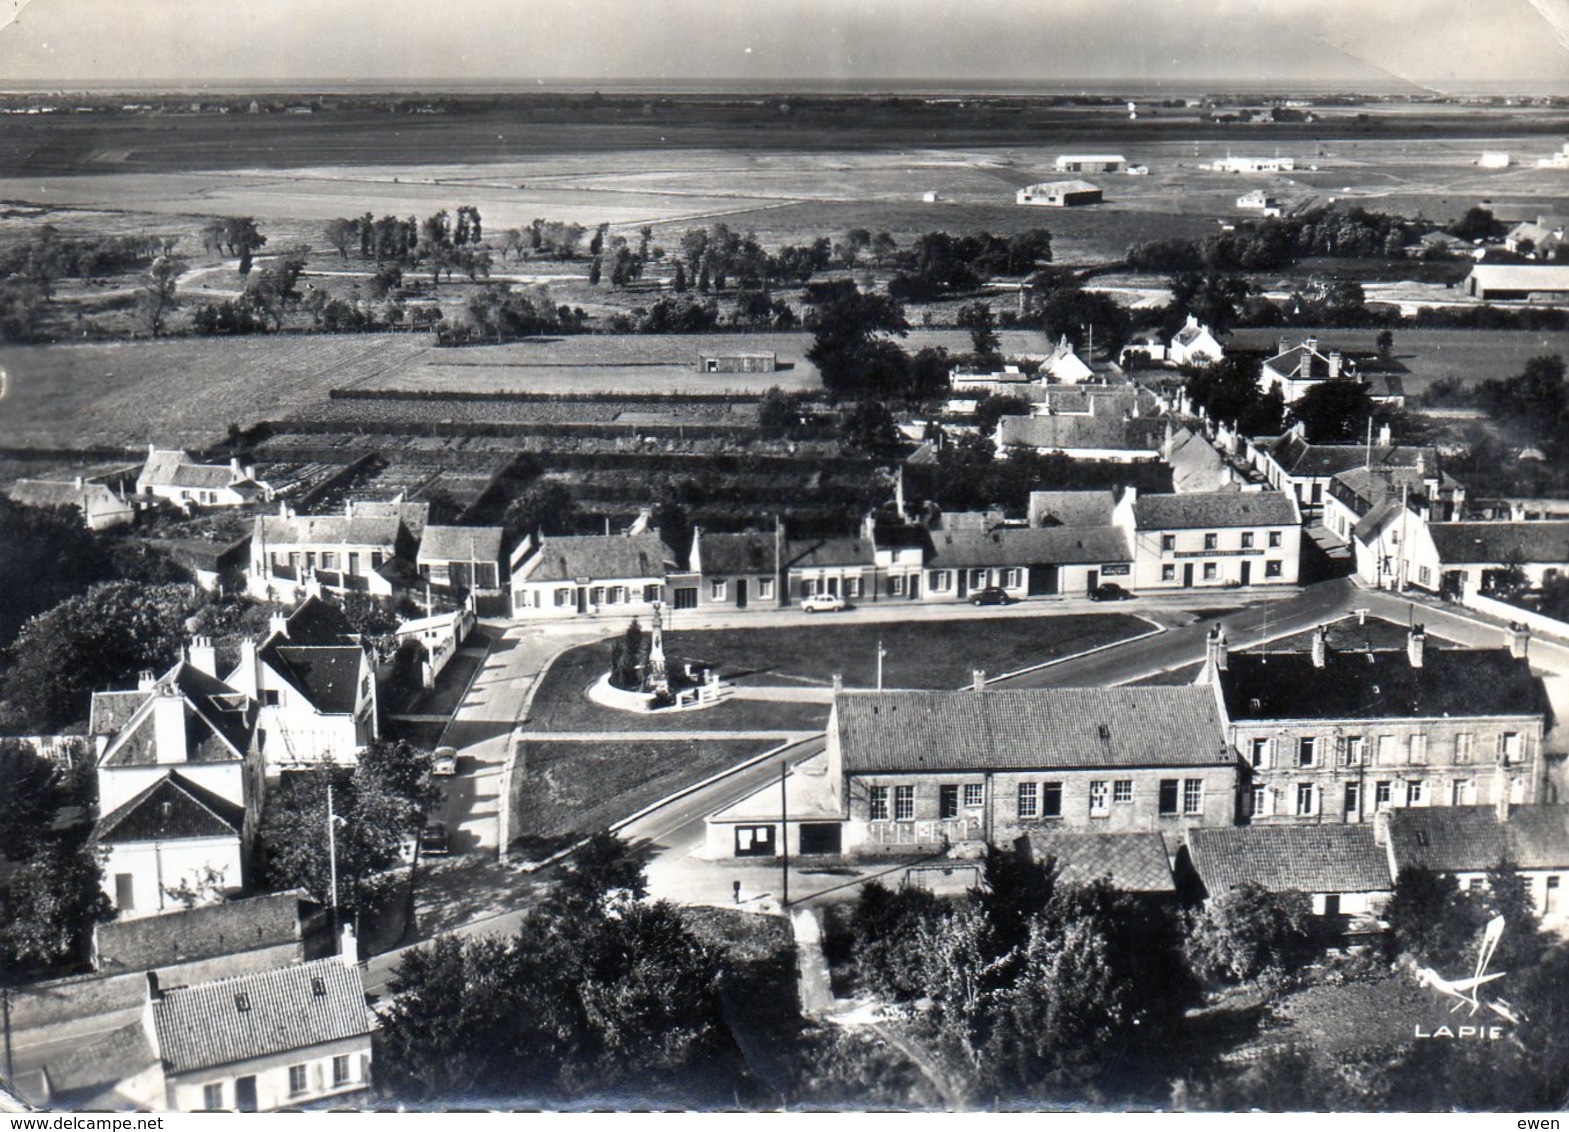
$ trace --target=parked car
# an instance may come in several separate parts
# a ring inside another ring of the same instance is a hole
[[[1118,584],[1112,583],[1103,583],[1095,588],[1089,595],[1092,601],[1113,601],[1133,598],[1133,594]]]
[[[977,606],[990,605],[1012,605],[1018,600],[999,587],[988,587],[977,591],[971,597],[972,604]]]
[[[419,844],[421,854],[427,856],[444,856],[449,854],[450,846],[447,826],[444,822],[435,821],[427,823],[421,832]]]
[[[448,746],[439,746],[433,753],[433,759],[431,772],[432,776],[451,776],[457,774],[458,762],[458,755],[455,748]]]
[[[821,593],[801,599],[801,609],[807,613],[843,611],[848,607],[846,601],[840,596],[836,594]]]

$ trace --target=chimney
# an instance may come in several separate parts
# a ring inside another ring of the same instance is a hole
[[[1523,659],[1528,657],[1528,650],[1531,633],[1528,627],[1518,622],[1511,622],[1506,632],[1510,655],[1515,658]]]
[[[305,599],[321,599],[323,595],[323,590],[316,571],[311,568],[304,579],[303,588]]]
[[[159,977],[156,971],[147,971],[145,976],[148,996],[151,1001],[160,1001],[164,997],[160,984]]]
[[[1286,354],[1292,347],[1292,342],[1286,337],[1282,336],[1277,339],[1277,354]]]
[[[974,691],[979,692],[984,691],[986,686],[986,674],[984,669],[974,669],[972,672],[972,687]]]
[[[77,490],[81,490],[84,486],[84,478],[79,475],[74,477],[73,484]]]
[[[1373,820],[1373,833],[1375,845],[1382,846],[1387,845],[1388,841],[1390,811],[1386,809],[1380,809],[1375,812]]]
[[[269,616],[269,635],[281,634],[286,637],[288,636],[288,619],[282,612],[275,612]]]
[[[152,709],[157,763],[164,765],[186,762],[188,757],[185,709],[185,700],[179,689],[171,682],[159,684],[155,690]]]
[[[832,690],[836,695],[844,690],[843,675],[837,672],[832,674]]]
[[[1514,522],[1521,522],[1526,520],[1526,510],[1525,503],[1520,500],[1512,500],[1508,502],[1510,513],[1509,521]]]
[[[1337,379],[1340,375],[1341,371],[1342,356],[1339,351],[1331,351],[1328,355],[1328,373],[1331,380]]]
[[[1510,811],[1510,781],[1501,759],[1495,766],[1493,786],[1495,817],[1500,823],[1509,821]]]
[[[356,934],[352,923],[346,923],[341,926],[339,958],[346,966],[353,967],[357,966],[359,962],[359,954]]]
[[[1218,671],[1223,671],[1227,670],[1229,658],[1229,645],[1223,627],[1218,625],[1209,632],[1206,645],[1208,662]]]
[[[138,674],[138,682],[137,691],[146,693],[153,691],[156,686],[156,678],[151,669],[141,669]]]
[[[217,667],[216,650],[211,638],[206,636],[194,636],[187,650],[187,659],[190,666],[209,676],[217,677]]]
[[[1408,634],[1408,654],[1411,666],[1415,668],[1422,668],[1425,646],[1425,633],[1424,626],[1420,624],[1414,624]]]
[[[241,640],[238,646],[238,663],[228,682],[237,690],[247,695],[252,699],[259,699],[257,664],[257,645],[254,639],[248,637]]]
[[[1392,444],[1392,435],[1389,423],[1385,423],[1380,425],[1378,432],[1377,442],[1380,447],[1390,447]]]
[[[238,458],[231,458],[229,463],[230,467],[231,482],[240,482],[244,477],[244,471]]]
[[[1311,652],[1313,667],[1321,669],[1325,667],[1327,659],[1327,626],[1320,626],[1314,631],[1312,637]]]

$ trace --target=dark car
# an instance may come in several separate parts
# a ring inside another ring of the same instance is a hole
[[[1000,587],[987,587],[974,593],[971,598],[971,603],[977,606],[988,605],[1011,605],[1017,600]]]
[[[449,854],[450,850],[448,831],[446,824],[442,822],[430,822],[421,830],[419,845],[421,854],[428,856],[444,856]]]
[[[1133,598],[1133,594],[1118,584],[1112,583],[1103,583],[1095,588],[1089,595],[1092,601],[1115,601]]]

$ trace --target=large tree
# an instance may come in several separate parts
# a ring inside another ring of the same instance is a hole
[[[0,944],[6,969],[52,964],[81,958],[85,939],[93,924],[113,917],[112,907],[101,887],[101,864],[96,846],[78,836],[53,838],[15,872],[0,902]]]
[[[890,352],[904,357],[888,336],[903,337],[909,329],[901,304],[885,296],[861,292],[852,280],[838,280],[830,283],[812,284],[807,289],[807,297],[813,309],[811,324],[815,337],[806,357],[818,366],[826,390],[835,397],[853,395],[866,389],[872,380],[868,372],[889,364]]]
[[[1367,387],[1355,381],[1333,380],[1315,384],[1287,409],[1287,419],[1291,424],[1301,423],[1307,439],[1315,444],[1356,440],[1366,435],[1369,421],[1388,415],[1372,401]]]
[[[161,256],[151,265],[137,294],[137,309],[150,335],[156,337],[162,334],[169,316],[178,306],[177,287],[179,278],[185,267],[184,261],[171,257]]]
[[[550,535],[566,535],[575,533],[578,517],[578,506],[571,492],[565,485],[553,480],[538,480],[530,485],[508,505],[502,523],[512,537]]]
[[[969,331],[974,351],[980,365],[994,365],[1001,360],[1000,349],[1001,341],[997,331],[997,324],[990,305],[982,302],[976,302],[962,305],[957,312],[957,324],[961,328]]]

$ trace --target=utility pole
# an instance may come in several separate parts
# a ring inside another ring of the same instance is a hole
[[[782,897],[780,906],[782,911],[789,903],[789,877],[787,784],[788,765],[782,762],[780,779],[781,801],[781,819],[780,842],[782,857]]]
[[[336,819],[333,806],[333,791],[330,782],[327,787],[327,825],[329,836],[330,902],[332,913],[335,945],[340,931],[336,861]]]

